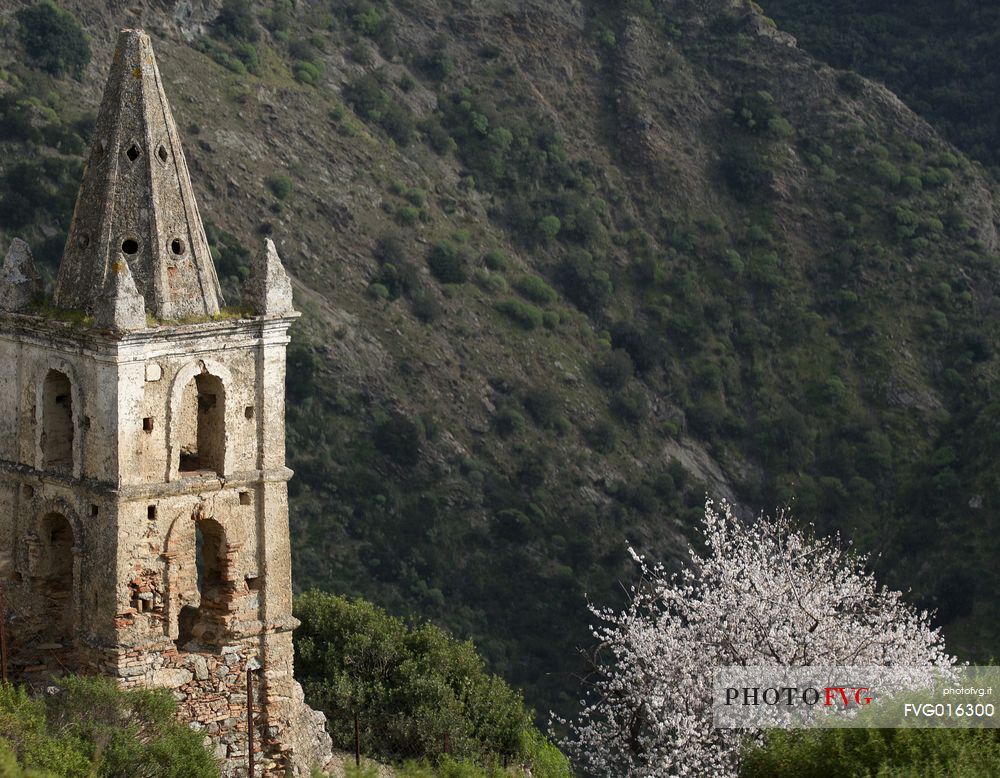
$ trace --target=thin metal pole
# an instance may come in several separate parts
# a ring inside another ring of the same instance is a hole
[[[360,766],[360,742],[359,719],[357,712],[354,713],[354,736],[355,752],[356,766]]]
[[[248,772],[249,778],[254,778],[255,769],[254,752],[254,718],[253,695],[253,669],[247,668],[247,716],[248,738]]]
[[[5,604],[3,586],[0,584],[0,681],[5,685],[8,681],[8,655],[6,629],[6,608]]]
[[[449,732],[446,730],[444,733],[444,753],[447,754],[449,753]]]

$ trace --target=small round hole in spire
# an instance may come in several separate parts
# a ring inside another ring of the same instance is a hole
[[[78,236],[77,241],[79,248],[84,249],[88,247],[90,243],[90,238],[87,233],[83,233]]]
[[[161,161],[161,162],[166,163],[168,159],[168,153],[164,146],[160,145],[157,151],[157,155]]]
[[[183,240],[179,238],[176,238],[171,241],[170,245],[170,249],[173,254],[179,256],[184,255],[186,248],[185,244]]]
[[[133,239],[125,239],[122,244],[122,252],[127,255],[132,255],[136,254],[139,248],[139,245],[137,241]]]
[[[126,153],[128,159],[133,162],[139,157],[140,151],[137,145],[133,143],[129,148]]]

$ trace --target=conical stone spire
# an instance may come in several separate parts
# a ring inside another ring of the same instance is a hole
[[[216,314],[222,303],[221,292],[193,192],[179,137],[162,85],[149,37],[140,30],[121,30],[104,94],[55,290],[55,305],[66,309],[85,310],[103,319],[102,310],[125,287],[133,286],[145,304],[145,310],[160,319],[168,320]],[[126,276],[115,268],[123,262],[128,267]]]

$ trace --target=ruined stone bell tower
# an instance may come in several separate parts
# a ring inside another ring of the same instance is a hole
[[[331,756],[321,717],[306,706],[292,672],[291,578],[284,437],[285,350],[294,313],[290,283],[271,241],[254,257],[243,312],[226,312],[176,129],[148,38],[139,30],[123,30],[119,36],[53,298],[45,304],[27,244],[15,240],[0,271],[0,546],[12,675],[28,682],[67,672],[104,673],[124,684],[168,687],[179,701],[179,715],[209,738],[228,776],[247,773],[248,725],[253,727],[259,773],[305,773]],[[247,713],[247,670],[257,713],[250,725]]]

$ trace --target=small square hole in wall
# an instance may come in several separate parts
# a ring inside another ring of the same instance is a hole
[[[248,575],[246,578],[246,582],[249,590],[252,591],[257,592],[261,591],[263,583],[262,579],[258,576],[254,575]]]
[[[155,520],[157,517],[157,506],[152,504],[147,506],[147,520]]]
[[[24,485],[23,490],[23,494],[26,499],[30,499],[34,497],[34,488],[29,485]]]
[[[239,491],[239,501],[240,505],[247,506],[252,505],[252,497],[250,491]]]
[[[90,515],[93,516],[97,516],[99,513],[99,506],[95,504],[90,505]]]
[[[143,430],[146,432],[152,432],[154,428],[154,417],[145,417],[143,420]]]
[[[246,419],[251,420],[254,418],[255,412],[254,406],[246,406],[244,413]]]

